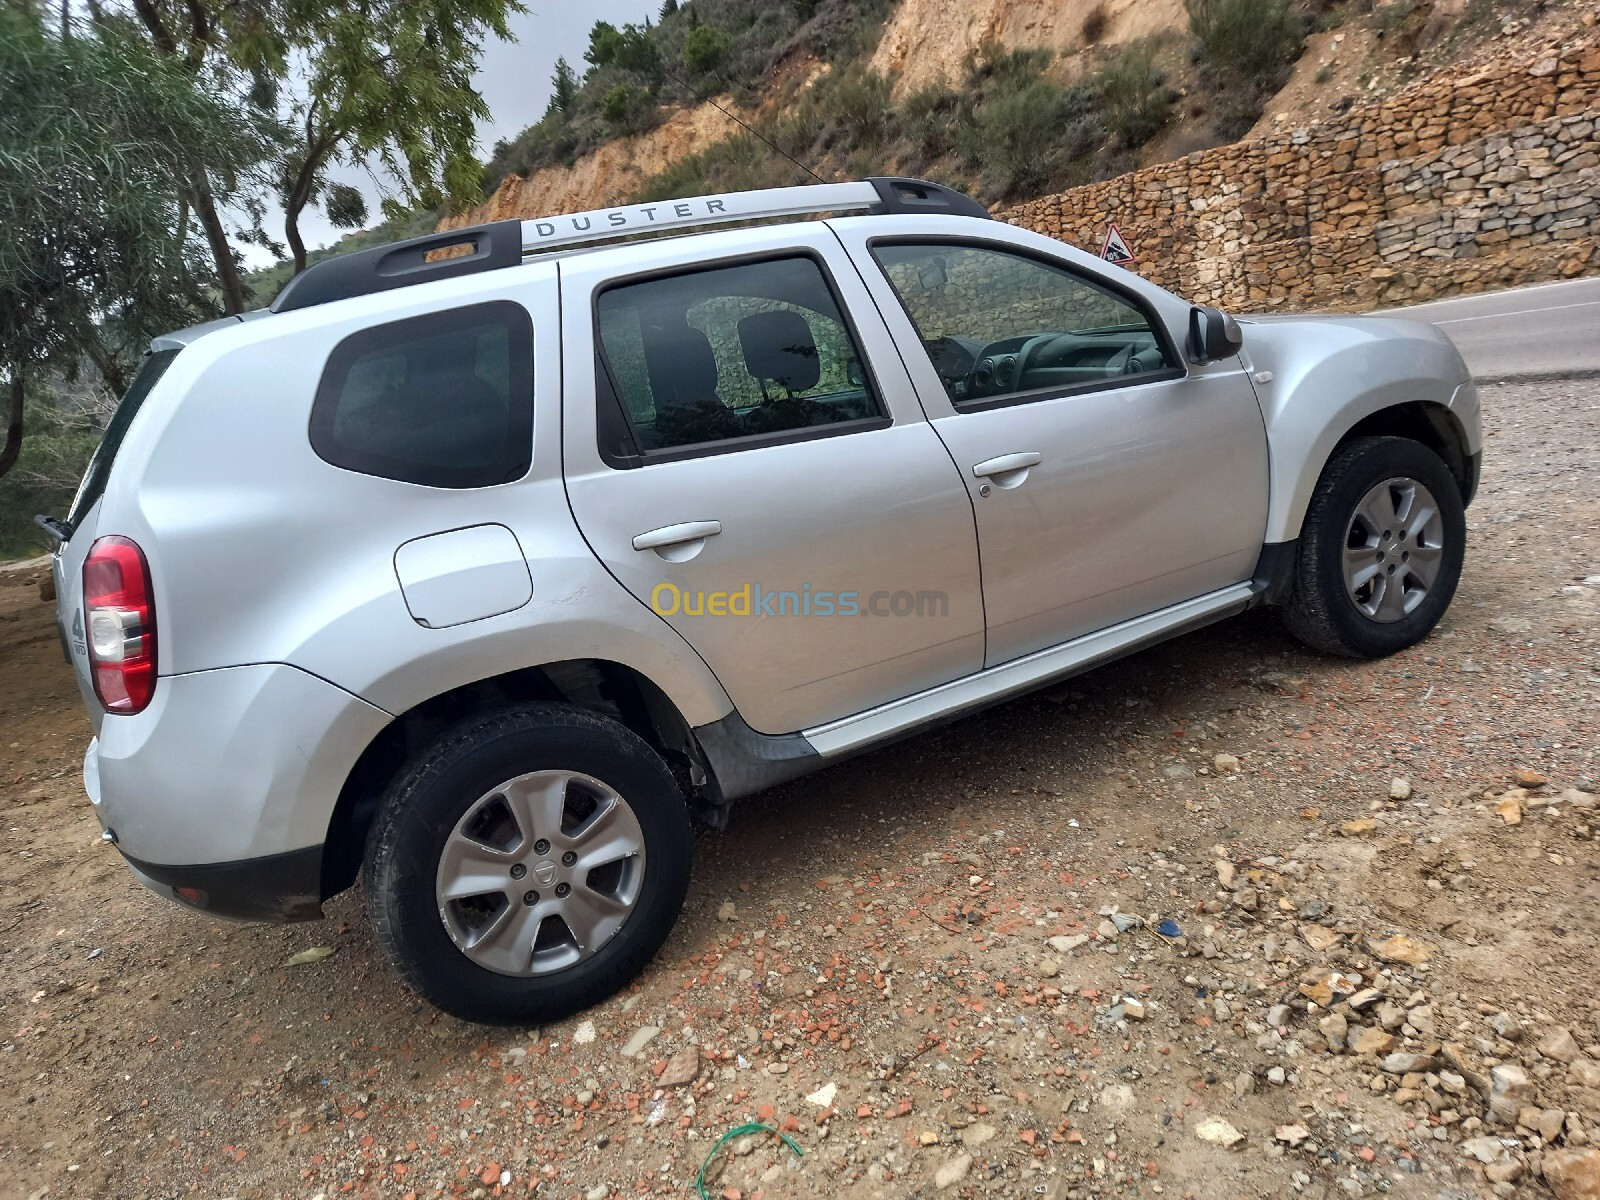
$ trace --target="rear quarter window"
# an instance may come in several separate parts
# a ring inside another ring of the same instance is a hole
[[[114,461],[127,432],[145,399],[179,353],[178,348],[149,352],[107,424],[100,441],[91,459],[67,517],[68,524],[75,527],[102,496]]]
[[[310,438],[313,450],[328,463],[351,471],[434,487],[476,488],[514,481],[526,474],[531,462],[533,397],[533,329],[527,310],[510,301],[495,301],[374,326],[345,338],[331,353],[311,413]]]

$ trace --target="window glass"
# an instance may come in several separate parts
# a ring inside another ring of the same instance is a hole
[[[790,432],[877,417],[882,412],[867,382],[860,355],[818,264],[808,257],[794,257],[699,271],[610,288],[599,297],[597,315],[602,352],[638,450],[645,454],[757,435]]]
[[[1143,310],[1122,296],[1060,267],[996,248],[954,244],[891,244],[875,246],[874,254],[906,308],[951,399],[957,403],[989,400],[1037,390],[1093,385],[1176,367]]]
[[[376,326],[343,340],[331,355],[311,415],[311,442],[318,455],[331,464],[364,473],[437,487],[469,488],[513,481],[526,473],[531,459],[532,411],[532,325],[522,306],[501,301]]]

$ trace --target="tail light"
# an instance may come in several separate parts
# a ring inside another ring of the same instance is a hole
[[[136,543],[125,537],[113,535],[99,538],[93,543],[83,568],[84,609],[86,613],[88,650],[95,693],[108,713],[129,715],[141,712],[151,701],[156,683],[156,622],[153,593],[146,558]]]

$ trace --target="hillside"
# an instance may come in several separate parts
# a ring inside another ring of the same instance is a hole
[[[1326,118],[1480,54],[1491,44],[1547,24],[1577,24],[1577,5],[1523,0],[1105,0],[916,0],[860,5],[824,0],[760,6],[747,0],[696,0],[645,26],[597,29],[598,63],[521,136],[499,146],[486,172],[486,202],[443,223],[452,226],[515,216],[524,218],[633,200],[796,182],[806,177],[786,154],[827,179],[877,173],[915,174],[954,184],[992,204],[1015,204],[1273,129]],[[696,29],[727,42],[723,58],[696,73],[684,45]],[[631,57],[603,50],[607,30],[632,48]]]

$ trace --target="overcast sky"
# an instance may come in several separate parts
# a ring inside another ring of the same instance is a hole
[[[550,80],[557,58],[564,56],[581,76],[589,30],[598,19],[619,24],[654,19],[660,8],[660,0],[524,0],[529,11],[510,20],[516,42],[488,41],[475,78],[492,116],[479,127],[480,155],[486,159],[496,140],[512,137],[543,115],[550,93]],[[319,248],[335,241],[341,232],[330,227],[320,209],[310,207],[301,216],[301,231],[308,247]],[[372,222],[377,220],[382,191],[366,171],[337,167],[330,175],[361,188],[367,199]],[[273,257],[259,247],[245,246],[242,253],[249,267],[269,266]],[[264,223],[270,235],[282,242],[282,213],[274,207]]]

